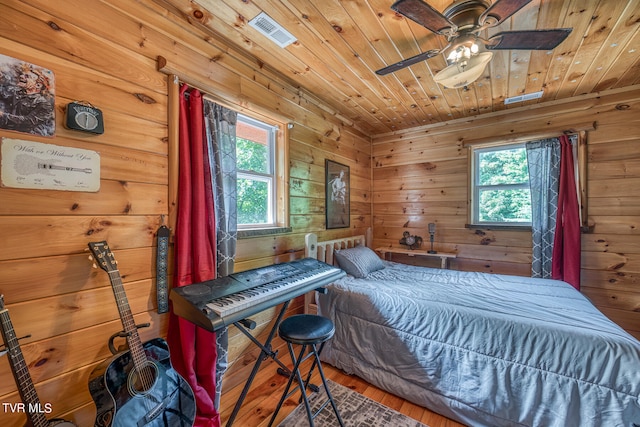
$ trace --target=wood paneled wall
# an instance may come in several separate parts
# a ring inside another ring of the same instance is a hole
[[[630,333],[640,338],[640,113],[640,86],[582,97],[569,101],[527,106],[465,120],[453,120],[445,123],[415,128],[408,131],[373,136],[373,212],[374,247],[396,245],[405,230],[428,238],[427,223],[437,223],[435,250],[457,253],[457,259],[451,261],[453,268],[459,269],[521,275],[530,275],[531,251],[530,232],[520,231],[482,230],[467,228],[468,172],[468,150],[463,146],[466,141],[494,137],[508,137],[516,134],[537,133],[546,129],[570,129],[580,123],[596,122],[596,130],[588,132],[587,160],[588,220],[593,229],[591,233],[582,234],[582,292],[590,298],[598,308]]]
[[[371,224],[370,184],[371,138],[344,122],[316,97],[288,84],[286,80],[211,38],[186,22],[171,21],[152,1],[113,0],[108,2],[77,0],[56,1],[40,0],[0,1],[0,54],[31,62],[54,71],[56,80],[56,136],[48,139],[0,130],[0,136],[99,151],[101,159],[101,187],[98,193],[27,190],[0,187],[0,288],[18,336],[32,334],[21,346],[41,401],[52,405],[53,413],[83,426],[93,425],[95,409],[87,387],[90,370],[111,355],[107,347],[108,337],[122,328],[107,274],[92,267],[85,249],[90,241],[107,240],[113,248],[136,323],[150,322],[152,327],[140,330],[143,341],[166,334],[167,315],[157,315],[155,304],[155,232],[170,211],[168,142],[169,138],[167,76],[157,70],[157,56],[165,56],[178,70],[202,82],[206,91],[245,112],[272,113],[277,120],[294,124],[290,132],[289,192],[292,233],[239,241],[236,268],[241,270],[302,257],[305,232],[315,232],[328,239],[364,232]],[[326,157],[351,166],[351,229],[324,231],[324,162]],[[68,130],[62,126],[66,104],[77,99],[87,101],[104,111],[105,133],[99,136]],[[247,339],[231,333],[231,380],[244,376],[243,367],[256,358]],[[0,403],[14,403],[20,400],[6,357],[0,357]],[[24,425],[25,415],[0,409],[1,426]],[[271,311],[258,316],[258,334],[271,319]]]
[[[155,311],[155,232],[171,209],[169,195],[168,104],[166,75],[157,71],[157,56],[163,56],[181,74],[188,75],[217,97],[247,113],[273,114],[277,120],[291,123],[289,151],[290,234],[238,241],[237,271],[301,257],[305,232],[317,232],[323,240],[364,233],[373,224],[377,246],[397,242],[405,229],[424,236],[427,222],[438,222],[437,249],[459,252],[453,268],[528,274],[530,258],[528,237],[519,232],[477,231],[466,229],[466,153],[461,144],[469,139],[596,120],[599,128],[589,135],[589,210],[595,233],[583,236],[583,290],[603,311],[628,330],[638,335],[640,299],[638,229],[640,200],[639,89],[530,108],[375,137],[373,149],[369,138],[317,99],[255,61],[189,23],[189,1],[185,1],[184,20],[175,20],[150,0],[91,0],[3,0],[0,4],[0,53],[52,69],[56,77],[56,137],[44,138],[0,131],[0,136],[99,151],[101,158],[101,187],[98,193],[0,189],[0,286],[18,336],[32,334],[20,343],[41,401],[52,404],[53,413],[83,426],[92,425],[95,409],[87,388],[90,371],[110,355],[106,340],[122,328],[106,273],[92,269],[85,250],[89,241],[107,240],[113,247],[136,323],[150,322],[152,327],[141,330],[142,340],[166,335],[167,317]],[[326,157],[351,166],[351,229],[324,231],[324,161]],[[83,99],[103,110],[106,132],[98,136],[66,130],[62,125],[66,103]],[[231,368],[226,381],[230,384],[243,380],[257,354],[247,340],[231,330]],[[20,400],[5,356],[0,359],[0,403],[15,403]],[[1,426],[23,425],[24,415],[0,410]],[[270,310],[257,317],[259,334],[272,319]],[[615,109],[621,103],[631,107]]]

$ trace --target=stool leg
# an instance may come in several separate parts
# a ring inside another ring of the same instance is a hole
[[[315,344],[312,344],[314,355],[314,364],[318,363],[317,364],[320,376],[324,387],[332,407],[335,413],[340,426],[344,427],[344,424],[337,407],[332,396],[327,383],[321,363],[319,359],[319,352],[323,350],[324,342],[321,346],[319,351],[316,351],[316,347]]]
[[[271,427],[276,417],[284,402],[288,396],[293,380],[297,377],[299,384],[302,384],[299,370],[299,366],[303,360],[303,356],[307,346],[303,345],[298,358],[295,357],[292,344],[287,342],[289,353],[294,365],[289,377],[286,387],[278,404],[272,416],[268,426]],[[312,427],[313,427],[313,420],[309,404],[306,398],[306,389],[301,389],[302,395],[304,398],[307,413]]]
[[[300,387],[301,397],[304,402],[309,422],[310,427],[314,427],[313,416],[309,402],[306,393],[306,384],[303,380],[300,371],[298,367],[303,359],[304,353],[306,349],[307,345],[303,345],[301,350],[299,356],[294,372]],[[291,349],[292,354],[293,356],[293,352]]]
[[[318,362],[316,361],[316,357],[314,357],[310,370],[309,370],[305,384],[306,387],[310,387],[313,391],[319,391],[319,389],[314,385],[309,386],[310,381],[314,370],[316,365]],[[326,343],[326,341],[321,344],[320,348],[317,353],[319,357],[321,353],[323,348]],[[316,348],[313,344],[312,348],[315,353]]]

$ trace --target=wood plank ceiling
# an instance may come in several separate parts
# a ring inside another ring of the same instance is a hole
[[[502,31],[569,27],[574,29],[567,39],[552,51],[498,50],[481,78],[466,89],[446,89],[434,82],[433,76],[447,65],[442,54],[386,76],[378,76],[374,71],[430,49],[442,49],[446,44],[445,36],[435,34],[390,9],[391,0],[154,0],[186,25],[195,23],[215,40],[224,40],[231,48],[227,54],[240,55],[279,74],[292,85],[313,94],[351,124],[372,135],[522,106],[522,102],[505,107],[504,98],[545,90],[542,98],[525,102],[531,104],[633,85],[640,83],[640,0],[533,0],[501,25],[485,31],[485,38]],[[282,49],[247,23],[263,10],[298,39],[294,44]],[[452,0],[426,0],[432,7],[442,12]]]

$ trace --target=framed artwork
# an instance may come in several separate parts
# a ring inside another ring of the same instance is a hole
[[[3,55],[0,55],[0,129],[50,137],[55,135],[55,81],[53,72],[40,66]]]
[[[349,167],[333,161],[326,159],[325,164],[326,211],[326,229],[345,228],[350,227],[350,180]]]

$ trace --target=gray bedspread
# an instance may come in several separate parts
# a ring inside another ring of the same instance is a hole
[[[318,295],[319,313],[332,319],[336,327],[335,335],[322,352],[323,360],[349,373],[355,374],[388,391],[470,426],[530,426],[587,427],[640,426],[640,342],[608,319],[583,295],[564,282],[550,280],[425,268],[385,262],[386,267],[359,280],[348,276],[330,287],[328,294]]]

